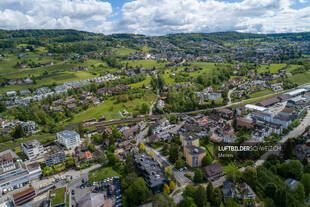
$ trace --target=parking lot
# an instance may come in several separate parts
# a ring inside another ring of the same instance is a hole
[[[116,177],[109,178],[96,182],[90,183],[89,184],[85,178],[81,178],[78,182],[74,182],[74,183],[73,187],[72,184],[70,189],[71,197],[71,206],[78,207],[78,203],[80,200],[82,198],[90,192],[96,193],[100,193],[104,195],[105,200],[107,204],[110,203],[110,206],[122,207],[122,202],[121,187],[120,178],[116,176]]]

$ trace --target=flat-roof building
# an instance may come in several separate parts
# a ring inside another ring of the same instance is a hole
[[[20,161],[15,153],[11,150],[7,150],[0,153],[0,194],[5,193],[14,189],[22,187],[27,184],[31,181],[37,179],[41,176],[42,172],[41,171],[40,165],[35,163],[26,166],[23,162]]]
[[[206,151],[203,149],[202,148],[191,145],[188,145],[184,147],[184,154],[186,158],[186,163],[192,167],[199,167],[201,166],[203,157],[206,155]]]
[[[14,201],[15,205],[20,205],[25,203],[34,198],[36,194],[34,189],[35,188],[31,187],[27,189],[18,193],[13,194]]]
[[[80,145],[80,136],[77,132],[73,131],[65,130],[66,131],[58,132],[57,135],[57,140],[60,144],[64,145],[67,149],[73,149],[78,146]]]
[[[138,170],[141,174],[145,181],[147,185],[152,191],[153,193],[158,192],[162,192],[163,190],[164,184],[167,184],[168,182],[167,178],[165,177],[163,169],[160,166],[151,156],[144,154],[136,154],[135,157],[135,164]]]
[[[35,140],[31,140],[21,144],[22,151],[25,153],[28,158],[28,159],[32,159],[36,157],[44,152],[44,148],[43,147],[39,142],[40,141]]]
[[[303,88],[299,89],[297,89],[293,91],[285,93],[286,94],[290,95],[292,97],[303,94],[303,93],[307,92],[307,90]]]

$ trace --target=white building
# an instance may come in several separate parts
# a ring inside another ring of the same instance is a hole
[[[42,145],[40,145],[39,141],[35,140],[32,140],[21,144],[22,151],[26,154],[29,160],[34,158],[43,153],[44,151],[44,149]]]
[[[41,170],[40,165],[41,164],[37,163],[30,164],[26,166],[25,163],[21,162],[17,155],[11,150],[5,150],[7,151],[0,152],[0,198],[3,193],[7,193],[8,191],[12,191],[15,189],[20,188],[24,186],[29,184],[30,182],[34,180],[39,179],[42,173]]]
[[[62,144],[68,149],[74,149],[75,147],[80,145],[80,136],[77,132],[73,131],[65,130],[66,131],[58,132],[57,135],[57,141],[61,144]]]

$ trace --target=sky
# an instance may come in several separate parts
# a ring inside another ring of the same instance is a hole
[[[240,32],[263,33],[310,32],[310,0],[0,0],[0,29],[73,29],[98,33],[108,34],[117,33],[129,33],[149,35],[163,35],[173,33],[208,32],[236,31]]]

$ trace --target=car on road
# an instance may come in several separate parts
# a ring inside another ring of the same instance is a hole
[[[71,192],[72,195],[75,195],[75,191],[73,189]]]
[[[81,186],[80,184],[80,189],[84,189],[85,187],[85,185],[83,183]]]

